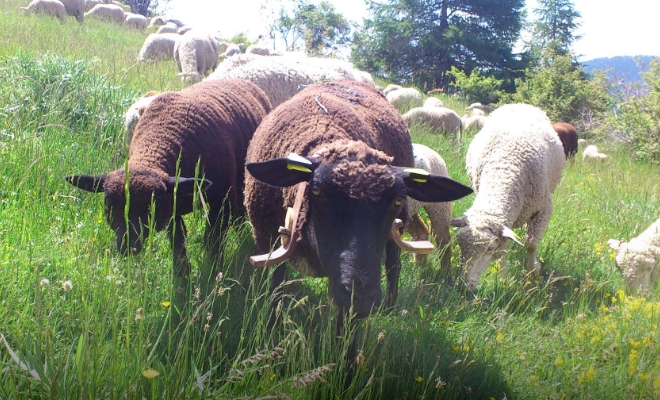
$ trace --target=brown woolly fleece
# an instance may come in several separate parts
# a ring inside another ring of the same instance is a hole
[[[258,162],[286,156],[293,152],[302,156],[316,156],[335,164],[333,181],[350,196],[372,201],[395,182],[385,165],[414,167],[411,138],[408,129],[398,113],[375,87],[361,82],[341,80],[308,87],[288,101],[282,104],[266,117],[255,133],[247,153],[246,162]],[[293,205],[296,186],[283,189],[259,183],[248,172],[245,176],[245,203],[248,215],[253,227],[253,235],[260,251],[267,252],[278,235],[278,227],[283,224],[286,208]],[[305,228],[305,214],[308,208],[306,198],[302,208],[301,219],[303,234],[291,260],[294,267],[308,274],[319,276],[325,275],[313,248],[306,243],[305,238],[310,233]],[[407,214],[404,207],[400,217],[407,223]],[[357,177],[374,177],[367,179],[354,179]]]
[[[558,135],[563,147],[566,158],[573,157],[577,153],[578,147],[578,135],[574,126],[570,124],[561,122],[553,124],[553,128]]]
[[[249,81],[238,79],[227,79],[197,83],[179,92],[165,93],[154,99],[137,124],[129,152],[128,171],[137,171],[144,168],[159,172],[164,176],[175,176],[178,162],[181,177],[195,177],[198,160],[200,167],[198,176],[213,182],[205,194],[210,208],[220,207],[226,195],[233,214],[241,213],[244,173],[243,165],[248,144],[257,126],[271,109],[270,103],[262,90]],[[131,189],[140,187],[139,175],[132,175]],[[192,211],[191,209],[178,209],[177,214],[182,215]],[[169,213],[167,218],[171,217],[171,210],[162,210]]]

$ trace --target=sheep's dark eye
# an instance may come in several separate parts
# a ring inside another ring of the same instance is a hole
[[[319,196],[321,195],[321,191],[318,187],[314,186],[311,189],[311,193],[315,196]]]
[[[394,204],[395,206],[399,206],[403,204],[404,198],[403,196],[399,196],[394,200]]]

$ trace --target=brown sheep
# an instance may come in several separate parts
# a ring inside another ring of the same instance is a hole
[[[359,319],[377,310],[381,302],[381,263],[384,257],[388,288],[384,306],[391,307],[396,299],[400,264],[399,249],[390,233],[396,216],[407,224],[406,195],[422,201],[451,201],[472,193],[471,189],[453,180],[406,167],[414,167],[411,138],[406,126],[396,110],[375,87],[360,82],[341,80],[310,86],[274,110],[258,128],[249,147],[246,162],[245,205],[259,252],[268,253],[285,218],[285,210],[293,205],[297,190],[306,185],[300,215],[297,220],[300,236],[290,257],[291,265],[303,274],[329,278],[329,295],[340,312],[338,328],[343,329],[344,314],[352,310]],[[270,290],[276,290],[285,279],[285,265],[279,265],[272,278]]]
[[[578,147],[578,135],[574,126],[568,123],[559,122],[552,125],[555,131],[558,135],[562,144],[566,158],[571,158],[577,153]]]
[[[142,116],[136,127],[129,151],[128,168],[130,172],[128,226],[125,221],[126,196],[125,189],[126,172],[124,168],[102,175],[75,175],[65,177],[66,181],[81,189],[92,192],[105,192],[106,219],[116,234],[117,249],[122,253],[139,252],[148,234],[152,203],[155,207],[153,225],[156,231],[167,229],[173,247],[175,292],[180,296],[185,294],[190,268],[185,245],[185,228],[182,216],[193,211],[193,200],[196,184],[203,192],[209,209],[205,237],[207,246],[214,257],[218,255],[220,238],[227,226],[230,215],[238,216],[244,214],[243,202],[244,162],[248,144],[259,123],[271,109],[270,103],[262,90],[249,81],[236,79],[208,81],[191,86],[179,92],[163,93],[153,100]]]

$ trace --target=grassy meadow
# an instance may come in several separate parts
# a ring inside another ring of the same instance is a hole
[[[6,0],[0,3],[0,350],[0,398],[106,399],[197,398],[327,399],[336,398],[381,399],[660,399],[660,296],[658,287],[645,297],[628,297],[606,242],[610,238],[628,239],[640,233],[660,216],[660,166],[630,160],[625,146],[598,142],[600,150],[611,155],[607,162],[587,164],[579,157],[568,163],[554,198],[554,215],[540,246],[543,283],[532,282],[524,275],[524,249],[509,245],[510,278],[501,280],[494,265],[481,279],[477,296],[467,297],[453,282],[462,275],[455,243],[452,271],[441,271],[436,253],[423,268],[415,265],[410,254],[404,254],[399,299],[392,313],[368,317],[355,332],[360,353],[354,381],[345,388],[347,341],[335,338],[336,311],[327,303],[327,282],[290,273],[279,324],[270,333],[266,328],[269,300],[267,271],[255,270],[246,259],[255,252],[248,224],[236,222],[227,236],[227,253],[222,275],[213,284],[213,295],[203,299],[190,288],[191,311],[182,327],[172,327],[171,254],[166,234],[151,235],[138,257],[119,257],[113,233],[104,221],[102,196],[80,191],[62,180],[73,173],[101,173],[120,168],[126,159],[123,129],[124,111],[136,98],[150,90],[181,90],[174,62],[140,65],[133,63],[147,34],[88,19],[82,26],[70,17],[65,25],[47,16],[23,16],[19,8],[28,1]],[[445,158],[452,178],[469,184],[464,168],[464,156],[474,131],[458,143],[413,127],[413,141],[431,146]],[[202,250],[204,215],[201,209],[186,217],[189,253],[195,272],[208,262]],[[472,195],[454,203],[453,216],[460,216],[472,203]],[[459,113],[466,105],[443,97]]]

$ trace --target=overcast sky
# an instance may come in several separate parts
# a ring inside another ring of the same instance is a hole
[[[660,9],[660,0],[573,0],[575,7],[582,15],[582,25],[577,33],[583,36],[574,46],[574,53],[583,56],[581,60],[622,55],[651,55],[660,56],[660,36],[658,32]],[[232,1],[210,0],[170,0],[167,15],[175,16],[190,26],[202,28],[211,32],[219,32],[222,37],[229,37],[241,32],[246,33],[250,39],[255,40],[261,34],[267,35],[266,24],[268,20],[265,8],[269,1],[261,0],[238,0]],[[328,0],[332,5],[348,19],[358,22],[369,15],[363,0]],[[531,9],[536,8],[536,0],[527,0],[527,6]]]

